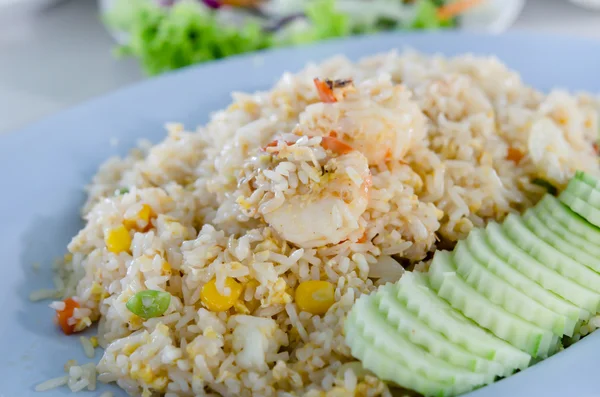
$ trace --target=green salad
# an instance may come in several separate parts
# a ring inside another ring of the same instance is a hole
[[[471,0],[454,1],[442,0],[265,0],[174,0],[158,2],[154,0],[117,0],[113,7],[103,17],[108,26],[126,37],[125,43],[118,47],[116,54],[138,58],[147,74],[152,75],[198,63],[268,48],[309,43],[325,39],[382,31],[402,29],[406,30],[451,28],[457,26],[459,14],[478,2]]]

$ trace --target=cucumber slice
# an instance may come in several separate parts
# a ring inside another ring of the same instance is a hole
[[[600,189],[600,180],[596,177],[582,171],[576,171],[575,178],[584,182],[596,189]]]
[[[489,270],[507,282],[508,284],[517,289],[530,298],[543,305],[550,310],[563,316],[565,320],[565,324],[564,335],[572,336],[574,330],[579,319],[582,315],[582,310],[570,302],[547,290],[526,276],[510,265],[506,264],[492,249],[486,235],[485,231],[481,229],[473,229],[469,235],[465,242],[470,252]]]
[[[363,335],[372,347],[389,352],[399,363],[411,367],[412,371],[434,381],[460,385],[464,385],[465,389],[473,388],[479,385],[493,381],[494,376],[470,371],[463,368],[458,368],[431,354],[419,346],[410,342],[406,335],[399,333],[395,327],[387,321],[383,314],[378,310],[378,303],[376,299],[377,293],[358,300],[353,308],[354,317],[351,321],[357,332]],[[421,332],[421,328],[416,328],[411,331],[416,334]]]
[[[571,193],[565,190],[561,194],[558,198],[572,210],[588,221],[588,222],[597,227],[600,227],[600,210],[599,210]]]
[[[548,309],[502,279],[482,265],[470,251],[464,241],[459,241],[453,252],[453,256],[457,274],[475,290],[493,303],[524,320],[532,323],[559,336],[564,335],[566,318]]]
[[[579,198],[585,202],[596,208],[600,208],[600,191],[594,187],[580,179],[574,178],[570,180],[570,181],[566,189],[566,191],[575,196]]]
[[[557,221],[566,226],[568,230],[588,240],[595,245],[600,241],[600,229],[590,223],[572,210],[556,198],[548,195],[547,195],[537,204],[536,209],[540,207],[548,210]]]
[[[394,326],[397,332],[405,336],[413,343],[420,346],[436,357],[461,368],[486,375],[485,382],[493,381],[496,375],[506,376],[513,372],[514,368],[505,369],[502,365],[496,362],[479,357],[452,342],[420,320],[397,299],[398,285],[388,284],[379,290],[375,297],[379,311],[385,316],[388,322]]]
[[[496,361],[510,372],[514,369],[525,369],[529,364],[531,356],[523,352],[485,330],[452,308],[449,304],[434,293],[430,288],[426,274],[414,272],[406,272],[397,284],[396,296],[401,303],[432,329],[440,333],[452,342],[464,348],[468,351],[484,359]]]
[[[563,254],[586,266],[597,273],[600,273],[600,259],[573,245],[566,241],[545,225],[538,215],[533,210],[527,210],[522,218],[526,226],[537,236]]]
[[[594,256],[600,257],[600,233],[597,239],[598,244],[590,241],[584,237],[585,231],[578,233],[574,230],[577,228],[578,220],[593,228],[589,223],[570,211],[573,216],[577,216],[577,220],[573,221],[568,217],[566,219],[562,218],[562,212],[560,215],[557,210],[553,213],[547,209],[545,205],[538,205],[531,210],[533,211],[539,220],[543,222],[545,226],[568,243]],[[558,202],[557,202],[562,208],[567,208]],[[570,223],[576,224],[571,227]]]
[[[508,237],[531,256],[547,267],[555,270],[559,273],[583,286],[587,287],[593,291],[600,291],[600,275],[587,267],[563,254],[538,237],[530,230],[526,227],[521,218],[513,214],[509,214],[504,221],[502,226]],[[597,294],[599,298],[600,300],[600,294]]]
[[[505,340],[514,346],[534,356],[546,357],[558,340],[557,336],[506,311],[478,293],[457,275],[455,266],[449,251],[437,251],[431,263],[429,271],[431,285],[437,292],[439,296],[449,301],[452,306],[468,317],[472,319],[479,325],[489,330],[497,336]]]
[[[501,258],[507,263],[532,280],[536,282],[546,289],[553,292],[583,309],[580,318],[582,320],[587,320],[596,310],[600,304],[600,297],[594,292],[561,275],[557,272],[543,265],[531,257],[521,249],[505,235],[500,225],[491,221],[486,227],[486,232],[488,240],[496,253]]]
[[[346,343],[350,347],[352,356],[360,360],[364,368],[372,372],[379,378],[385,381],[392,382],[403,387],[414,390],[424,395],[430,396],[443,397],[452,396],[470,390],[457,390],[457,386],[446,383],[433,381],[413,371],[411,366],[403,365],[396,361],[396,357],[391,356],[388,351],[374,348],[369,341],[364,338],[361,334],[357,332],[349,317],[345,324]]]

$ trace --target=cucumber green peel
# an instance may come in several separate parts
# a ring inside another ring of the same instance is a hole
[[[485,385],[493,381],[495,376],[507,376],[563,349],[560,337],[568,338],[580,329],[581,323],[597,313],[600,303],[600,260],[596,259],[600,248],[600,180],[588,174],[579,172],[557,199],[549,194],[521,217],[509,215],[504,225],[491,223],[484,229],[473,229],[465,241],[458,243],[454,252],[436,251],[428,273],[406,272],[397,283],[384,285],[377,292],[360,298],[351,311],[345,324],[346,340],[354,356],[363,362],[363,366],[384,380],[388,380],[426,395],[446,396],[459,394]],[[413,355],[420,356],[413,366],[409,363]]]

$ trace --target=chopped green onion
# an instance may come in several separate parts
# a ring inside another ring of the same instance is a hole
[[[146,290],[137,293],[128,300],[126,304],[127,309],[136,315],[144,319],[154,318],[162,315],[168,308],[171,300],[171,296],[169,293],[155,290]]]
[[[558,189],[549,182],[543,179],[539,178],[535,178],[532,182],[532,183],[541,187],[546,188],[549,194],[554,195],[556,195]]]
[[[124,187],[122,188],[116,189],[114,193],[115,196],[122,195],[128,193],[130,191],[129,188]]]

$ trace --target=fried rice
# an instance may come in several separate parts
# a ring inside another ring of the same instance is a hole
[[[159,144],[142,143],[126,157],[108,159],[87,188],[88,200],[82,211],[86,224],[68,246],[69,253],[60,267],[63,298],[72,297],[78,305],[68,322],[76,332],[98,322],[97,342],[105,349],[96,369],[101,382],[115,382],[131,395],[200,396],[293,396],[390,395],[390,387],[363,369],[343,341],[343,321],[357,297],[401,276],[404,268],[424,270],[434,249],[451,247],[472,229],[534,205],[546,191],[546,184],[562,188],[576,169],[598,174],[598,156],[594,145],[597,137],[599,100],[590,95],[556,91],[546,94],[524,84],[518,74],[493,57],[458,56],[454,58],[390,52],[354,62],[338,56],[294,74],[286,74],[268,91],[234,94],[231,106],[212,115],[210,122],[193,132],[176,123],[167,126],[168,136]],[[166,291],[172,296],[167,310],[158,317],[143,319],[127,308],[128,299],[142,290]],[[313,279],[331,283],[334,299],[322,312],[306,310],[298,295],[299,286]],[[242,287],[239,297],[226,310],[214,310],[203,297],[203,287],[212,282],[221,296],[231,296],[230,279]],[[107,234],[125,224],[130,240],[129,248],[116,253],[107,247]],[[54,383],[67,384],[66,376]]]

